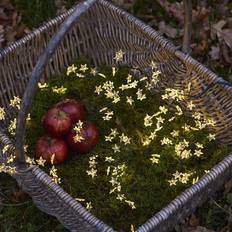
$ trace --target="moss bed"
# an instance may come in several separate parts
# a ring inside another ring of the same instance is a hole
[[[159,93],[151,91],[146,91],[142,80],[138,85],[146,94],[146,99],[141,101],[136,99],[136,88],[119,92],[121,100],[117,103],[112,103],[112,99],[108,99],[102,94],[98,95],[94,93],[96,86],[102,85],[107,81],[113,81],[116,91],[121,84],[126,84],[130,69],[126,67],[118,69],[114,76],[110,67],[103,67],[97,71],[105,74],[93,76],[88,69],[84,74],[85,78],[77,77],[73,72],[68,76],[64,74],[53,78],[46,87],[39,89],[33,103],[31,111],[31,120],[27,123],[26,142],[29,146],[29,154],[34,154],[35,141],[44,134],[41,124],[41,119],[44,113],[52,106],[63,99],[72,98],[84,103],[88,113],[87,120],[94,122],[100,131],[100,141],[94,150],[88,154],[80,155],[71,151],[68,161],[61,165],[56,166],[58,174],[61,179],[61,187],[75,198],[86,200],[79,202],[85,207],[90,201],[92,206],[91,212],[97,217],[118,231],[130,231],[133,225],[135,229],[146,221],[188,187],[192,185],[193,181],[202,175],[225,157],[228,153],[228,148],[223,146],[219,147],[215,141],[208,139],[209,130],[205,128],[201,130],[183,130],[184,124],[195,126],[195,120],[185,115],[178,116],[175,112],[170,110],[162,116],[166,121],[174,116],[175,120],[163,124],[163,128],[157,132],[157,137],[147,146],[142,145],[145,138],[151,133],[153,126],[145,127],[144,118],[147,114],[152,115],[159,111],[159,107],[166,104]],[[161,140],[165,137],[171,138],[174,145],[185,139],[189,142],[189,150],[194,151],[197,142],[203,144],[203,153],[200,157],[194,156],[184,159],[177,156],[173,145],[161,145]],[[121,187],[121,191],[109,192],[113,189],[111,181],[113,169],[123,164],[126,166],[122,175],[118,177]],[[131,143],[126,145],[119,141],[118,137],[111,142],[105,141],[105,136],[109,134],[112,128],[116,128],[119,134],[123,133],[131,139]],[[173,174],[177,171],[183,173],[192,173],[184,182],[177,181],[171,186],[169,180],[173,179]],[[93,178],[85,172],[90,169],[89,161],[92,156],[97,156],[96,160],[97,176]],[[98,112],[105,107],[115,112],[112,118],[108,121],[103,120],[104,112]],[[151,154],[161,155],[157,162],[152,163]],[[131,106],[126,100],[126,96],[133,96],[134,102]],[[114,144],[120,145],[120,152],[114,152],[112,148]],[[44,217],[36,218],[36,224],[44,224]],[[180,131],[179,136],[171,136],[172,130]],[[53,90],[61,87],[67,89],[62,93]],[[83,61],[77,61],[76,66],[78,71]],[[125,200],[116,199],[120,194],[124,194]],[[106,157],[112,157],[115,161],[106,161]],[[48,173],[50,167],[46,165],[43,169]],[[133,210],[132,204],[125,201],[134,202],[135,208]],[[156,124],[155,116],[152,121]]]

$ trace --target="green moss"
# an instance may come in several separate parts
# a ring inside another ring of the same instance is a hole
[[[62,178],[62,187],[75,198],[84,198],[87,202],[91,202],[93,206],[92,213],[105,222],[116,229],[128,231],[131,224],[138,226],[142,224],[189,186],[191,185],[191,180],[186,184],[179,183],[175,186],[170,187],[168,182],[172,177],[172,173],[178,172],[194,172],[191,178],[199,176],[216,164],[227,154],[227,149],[223,147],[219,149],[214,142],[207,142],[206,138],[207,130],[203,130],[199,132],[183,132],[176,140],[177,143],[181,138],[185,138],[193,144],[198,141],[202,143],[207,147],[203,149],[204,156],[200,158],[195,157],[185,160],[180,160],[173,151],[172,145],[163,147],[158,141],[153,142],[147,147],[141,146],[141,137],[150,132],[150,129],[143,126],[144,116],[147,114],[151,115],[158,111],[159,106],[164,103],[158,94],[147,92],[147,99],[141,102],[136,101],[134,106],[129,106],[124,99],[127,94],[135,95],[135,90],[125,91],[120,95],[122,99],[120,103],[114,104],[102,95],[98,96],[93,93],[96,85],[104,83],[106,79],[102,77],[95,77],[88,75],[84,78],[68,77],[65,75],[53,78],[48,87],[39,91],[34,99],[31,114],[32,121],[28,124],[27,133],[27,141],[29,145],[30,154],[34,153],[33,149],[36,139],[43,134],[40,124],[42,115],[53,105],[59,101],[66,98],[73,98],[83,101],[87,109],[88,115],[87,120],[93,121],[99,129],[100,133],[100,142],[91,154],[84,155],[72,154],[67,162],[57,167],[59,176]],[[122,187],[122,193],[125,193],[127,199],[135,202],[136,209],[132,210],[128,205],[116,199],[116,194],[108,194],[111,188],[110,179],[106,175],[106,170],[109,164],[104,161],[106,156],[113,156],[116,161],[111,165],[116,166],[124,163],[127,165],[126,174],[120,179]],[[104,141],[104,136],[108,134],[111,128],[115,128],[132,138],[133,143],[125,147],[122,147],[122,152],[114,154],[111,148],[111,144]],[[178,130],[186,123],[193,125],[194,121],[186,116],[182,116],[170,123],[167,123],[158,135],[160,139],[170,134],[173,129]],[[123,84],[129,72],[129,68],[122,68],[118,70],[115,77],[112,76],[111,69],[104,67],[101,71],[106,74],[108,80],[113,81],[116,88]],[[89,168],[89,157],[93,155],[98,155],[97,162],[97,169],[98,175],[93,179],[85,173]],[[104,121],[99,110],[105,106],[114,111],[117,116],[108,122]],[[152,164],[149,158],[152,153],[161,154],[160,162],[158,165]],[[67,92],[62,95],[53,92],[52,88],[56,86],[62,86],[67,88]],[[166,118],[170,118],[173,113],[168,111]]]

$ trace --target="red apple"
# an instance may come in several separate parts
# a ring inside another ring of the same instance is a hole
[[[70,132],[67,137],[67,139],[68,143],[73,150],[79,152],[77,153],[84,154],[90,152],[96,145],[99,139],[99,133],[96,127],[93,123],[85,121],[84,120],[82,127],[82,128],[78,134],[75,130],[76,124],[74,124]],[[77,141],[76,136],[77,135],[82,138],[78,140],[80,141]]]
[[[86,113],[84,105],[80,102],[73,99],[67,99],[57,104],[56,107],[57,107],[63,111],[68,114],[71,119],[71,122],[72,124],[78,122],[79,120],[83,121],[85,118]]]
[[[35,152],[37,158],[42,157],[45,161],[46,159],[46,163],[50,164],[52,156],[54,155],[54,159],[53,163],[55,164],[59,164],[64,162],[68,157],[68,147],[67,145],[62,139],[58,138],[51,138],[50,136],[46,135],[39,138],[36,144]]]
[[[72,123],[71,125],[71,120],[67,114],[59,109],[55,107],[51,109],[43,116],[42,120],[42,124],[47,134],[54,137],[59,137],[68,134],[70,130]]]

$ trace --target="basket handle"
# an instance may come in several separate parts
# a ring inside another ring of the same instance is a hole
[[[37,85],[40,79],[43,70],[45,66],[54,52],[56,48],[61,42],[64,37],[68,32],[72,26],[80,16],[88,10],[97,0],[86,0],[75,7],[74,11],[65,21],[61,26],[58,32],[52,37],[44,51],[40,56],[37,63],[32,72],[31,77],[29,81],[26,89],[23,96],[21,107],[19,111],[17,119],[16,136],[15,149],[16,147],[16,159],[18,163],[25,164],[25,156],[23,147],[24,141],[25,131],[26,117],[29,111],[32,101],[37,89]]]
[[[182,51],[185,53],[191,53],[191,49],[190,44],[191,46],[192,27],[192,1],[190,0],[184,0],[184,35],[183,40]]]
[[[64,37],[68,32],[72,26],[80,16],[88,10],[97,0],[86,0],[76,6],[73,13],[69,16],[61,26],[58,32],[52,37],[44,51],[40,56],[37,63],[32,71],[31,77],[29,81],[23,96],[22,101],[21,107],[18,114],[17,120],[15,149],[16,155],[16,159],[18,163],[25,164],[25,157],[23,145],[24,143],[25,131],[26,117],[29,111],[32,101],[37,89],[37,85],[39,81],[44,68],[50,58],[54,52],[56,48],[61,42]],[[190,52],[191,26],[192,22],[191,18],[191,0],[184,0],[185,18],[185,30],[182,50],[187,53]]]

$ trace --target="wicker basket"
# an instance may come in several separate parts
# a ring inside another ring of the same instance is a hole
[[[6,109],[14,95],[23,96],[23,102],[18,116],[16,136],[16,141],[10,141],[7,135],[4,123],[0,125],[0,141],[2,145],[10,144],[11,152],[17,155],[17,173],[13,175],[19,184],[32,198],[37,207],[48,214],[55,216],[69,231],[112,231],[114,230],[96,218],[51,180],[49,176],[36,166],[28,168],[24,161],[23,143],[25,128],[25,119],[35,92],[37,84],[40,78],[47,80],[53,75],[63,72],[65,68],[81,56],[87,56],[95,65],[106,64],[111,64],[115,52],[121,49],[126,52],[126,64],[136,66],[142,70],[146,69],[152,61],[156,62],[162,74],[161,81],[164,87],[184,89],[191,83],[192,89],[189,97],[197,107],[197,111],[212,116],[216,122],[216,132],[218,140],[227,144],[232,144],[232,99],[232,86],[192,58],[188,54],[184,53],[154,30],[139,20],[104,0],[87,0],[52,20],[30,34],[0,52],[0,105]],[[184,192],[144,224],[139,227],[137,231],[168,231],[190,214],[211,195],[231,176],[232,160],[232,154],[228,156],[195,184]],[[14,114],[9,111],[7,115],[9,121]],[[1,162],[4,162],[5,155],[1,153]],[[61,30],[57,29],[62,25]]]

